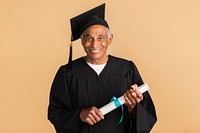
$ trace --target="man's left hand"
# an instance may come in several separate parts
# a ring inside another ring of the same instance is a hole
[[[125,104],[128,108],[129,111],[132,111],[137,103],[138,103],[143,100],[143,96],[141,92],[139,92],[137,84],[135,84],[131,86],[131,89],[127,90],[124,94]]]

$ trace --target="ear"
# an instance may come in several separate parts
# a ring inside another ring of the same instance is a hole
[[[83,36],[81,34],[80,39],[81,39],[81,43],[83,46]]]
[[[111,45],[112,43],[113,38],[113,34],[111,34],[111,36],[108,40],[108,44]]]

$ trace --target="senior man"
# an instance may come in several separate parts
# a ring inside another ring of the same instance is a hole
[[[135,64],[131,61],[107,54],[108,47],[112,44],[113,36],[110,31],[109,26],[104,17],[105,3],[95,8],[71,19],[72,35],[72,42],[80,38],[81,38],[81,42],[86,55],[72,61],[67,64],[60,67],[55,77],[51,88],[50,97],[50,101],[48,111],[48,119],[51,121],[55,128],[57,133],[141,133],[149,133],[153,126],[157,120],[154,104],[148,91],[142,94],[138,91],[138,86],[142,85],[143,81]],[[124,108],[119,108],[103,116],[103,115],[99,108],[110,102],[111,98],[114,96],[118,97],[124,94],[125,102]]]

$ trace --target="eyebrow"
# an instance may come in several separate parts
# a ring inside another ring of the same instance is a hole
[[[94,38],[94,36],[89,35],[91,34],[87,34],[83,37],[89,37]]]
[[[85,36],[92,36],[90,34],[86,34]]]

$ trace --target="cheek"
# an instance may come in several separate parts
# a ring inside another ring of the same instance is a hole
[[[82,42],[83,49],[84,48],[86,48],[90,46],[90,44]]]
[[[107,43],[109,42],[104,42],[106,43],[102,43],[102,46],[106,49],[107,49],[109,44]]]
[[[87,47],[84,45],[82,45],[84,50],[87,51]]]

